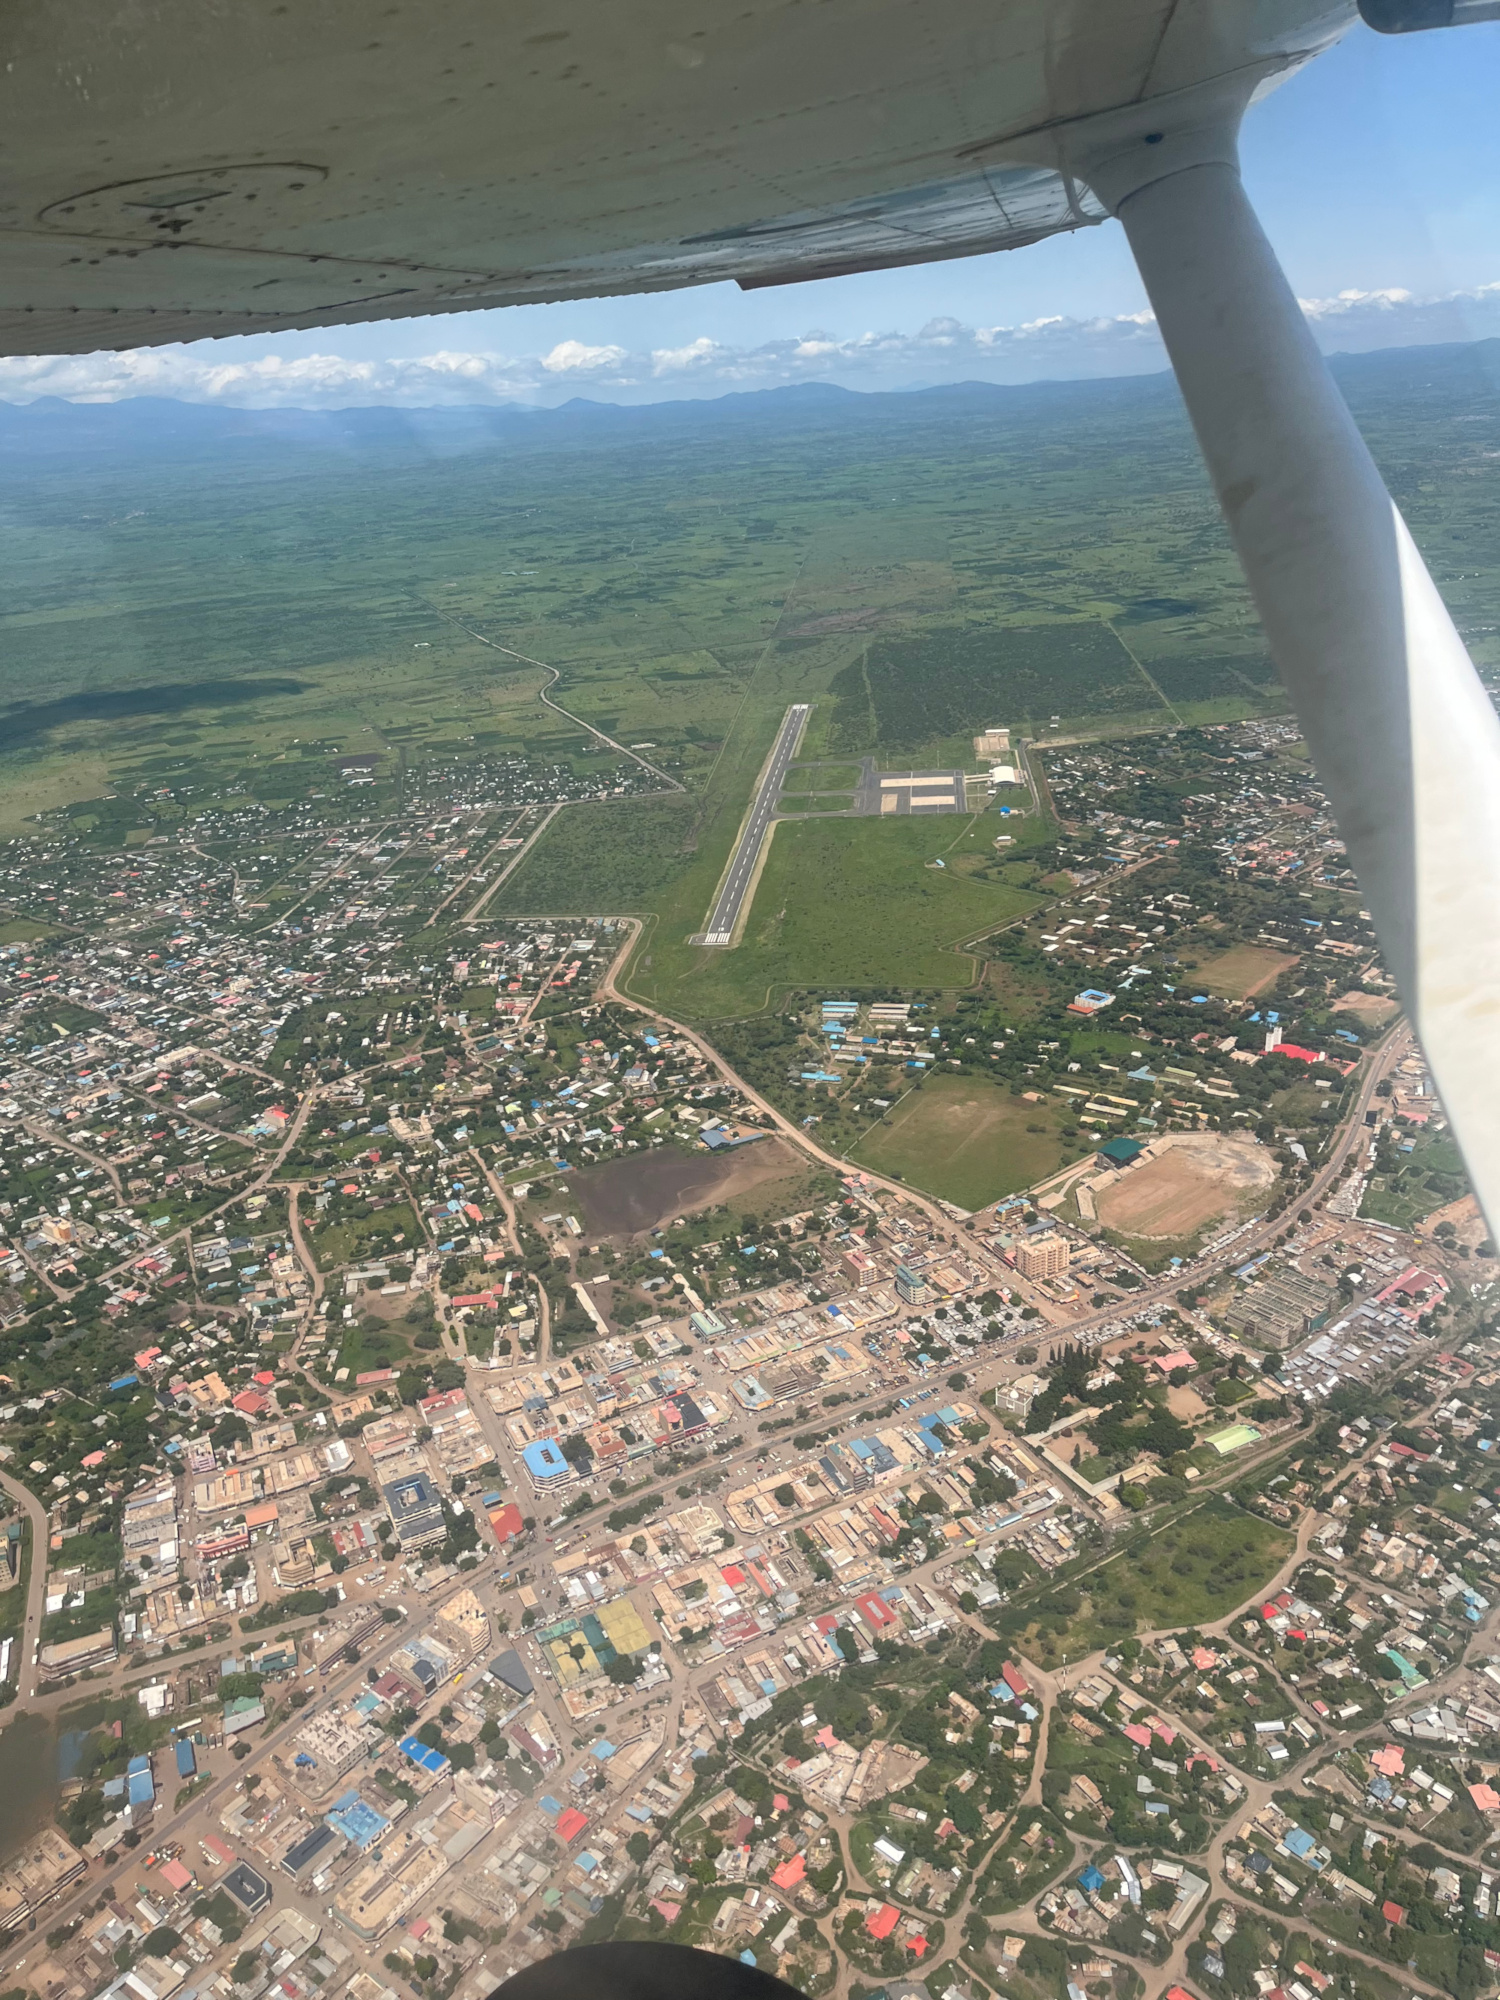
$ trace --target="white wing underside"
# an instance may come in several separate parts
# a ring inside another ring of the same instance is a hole
[[[1066,168],[1066,135],[1074,125],[1236,77],[1270,85],[1345,29],[1350,0],[836,0],[703,0],[600,5],[598,0],[414,0],[379,8],[338,0],[289,7],[267,0],[208,10],[196,0],[22,0],[7,12],[0,82],[0,352],[70,352],[735,280],[756,286],[1020,246],[1103,219],[1104,208]]]

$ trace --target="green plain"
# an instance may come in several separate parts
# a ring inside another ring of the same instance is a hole
[[[1240,1509],[1224,1496],[1214,1495],[1204,1501],[1186,1504],[1151,1530],[1125,1541],[1116,1553],[1073,1580],[1065,1580],[991,1617],[997,1633],[1047,1670],[1144,1630],[1159,1630],[1213,1622],[1247,1600],[1272,1577],[1292,1550],[1292,1538],[1267,1522]]]
[[[1036,1104],[982,1079],[933,1073],[894,1106],[851,1152],[853,1162],[881,1173],[901,1175],[926,1190],[971,1211],[1036,1182],[1061,1165],[1070,1150],[1061,1130],[1071,1113],[1055,1098]]]

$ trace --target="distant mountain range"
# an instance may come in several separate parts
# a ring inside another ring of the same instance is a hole
[[[82,404],[48,396],[26,404],[0,404],[0,480],[20,462],[84,460],[101,456],[185,458],[275,446],[336,455],[369,452],[442,456],[501,444],[537,446],[613,440],[662,431],[703,432],[726,426],[773,431],[816,424],[927,420],[966,413],[1011,411],[1020,423],[1142,406],[1176,397],[1172,377],[1165,373],[1015,386],[976,381],[899,391],[862,392],[827,383],[810,383],[637,406],[574,399],[559,406],[352,407],[341,410],[249,409],[145,397]],[[1500,387],[1500,338],[1469,343],[1396,348],[1332,357],[1330,366],[1352,401],[1383,394],[1411,394],[1440,382],[1449,391],[1471,384],[1476,397],[1492,398]]]

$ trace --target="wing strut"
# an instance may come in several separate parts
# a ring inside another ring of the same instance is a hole
[[[1493,1237],[1500,1239],[1500,721],[1414,544],[1316,347],[1303,315],[1240,184],[1232,124],[1213,133],[1150,134],[1094,163],[1088,179],[1124,225],[1278,668],[1295,707],[1395,979],[1423,1048]]]

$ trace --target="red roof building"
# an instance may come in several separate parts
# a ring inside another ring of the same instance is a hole
[[[900,1911],[894,1905],[880,1904],[874,1909],[868,1912],[865,1921],[865,1927],[868,1933],[878,1941],[883,1941],[890,1936],[899,1921]]]
[[[1385,1900],[1381,1906],[1381,1914],[1384,1920],[1393,1926],[1401,1925],[1405,1923],[1407,1913],[1404,1907],[1389,1900]]]
[[[556,1832],[558,1837],[565,1845],[569,1844],[583,1832],[589,1823],[586,1816],[575,1808],[567,1808],[560,1814],[556,1823]]]

